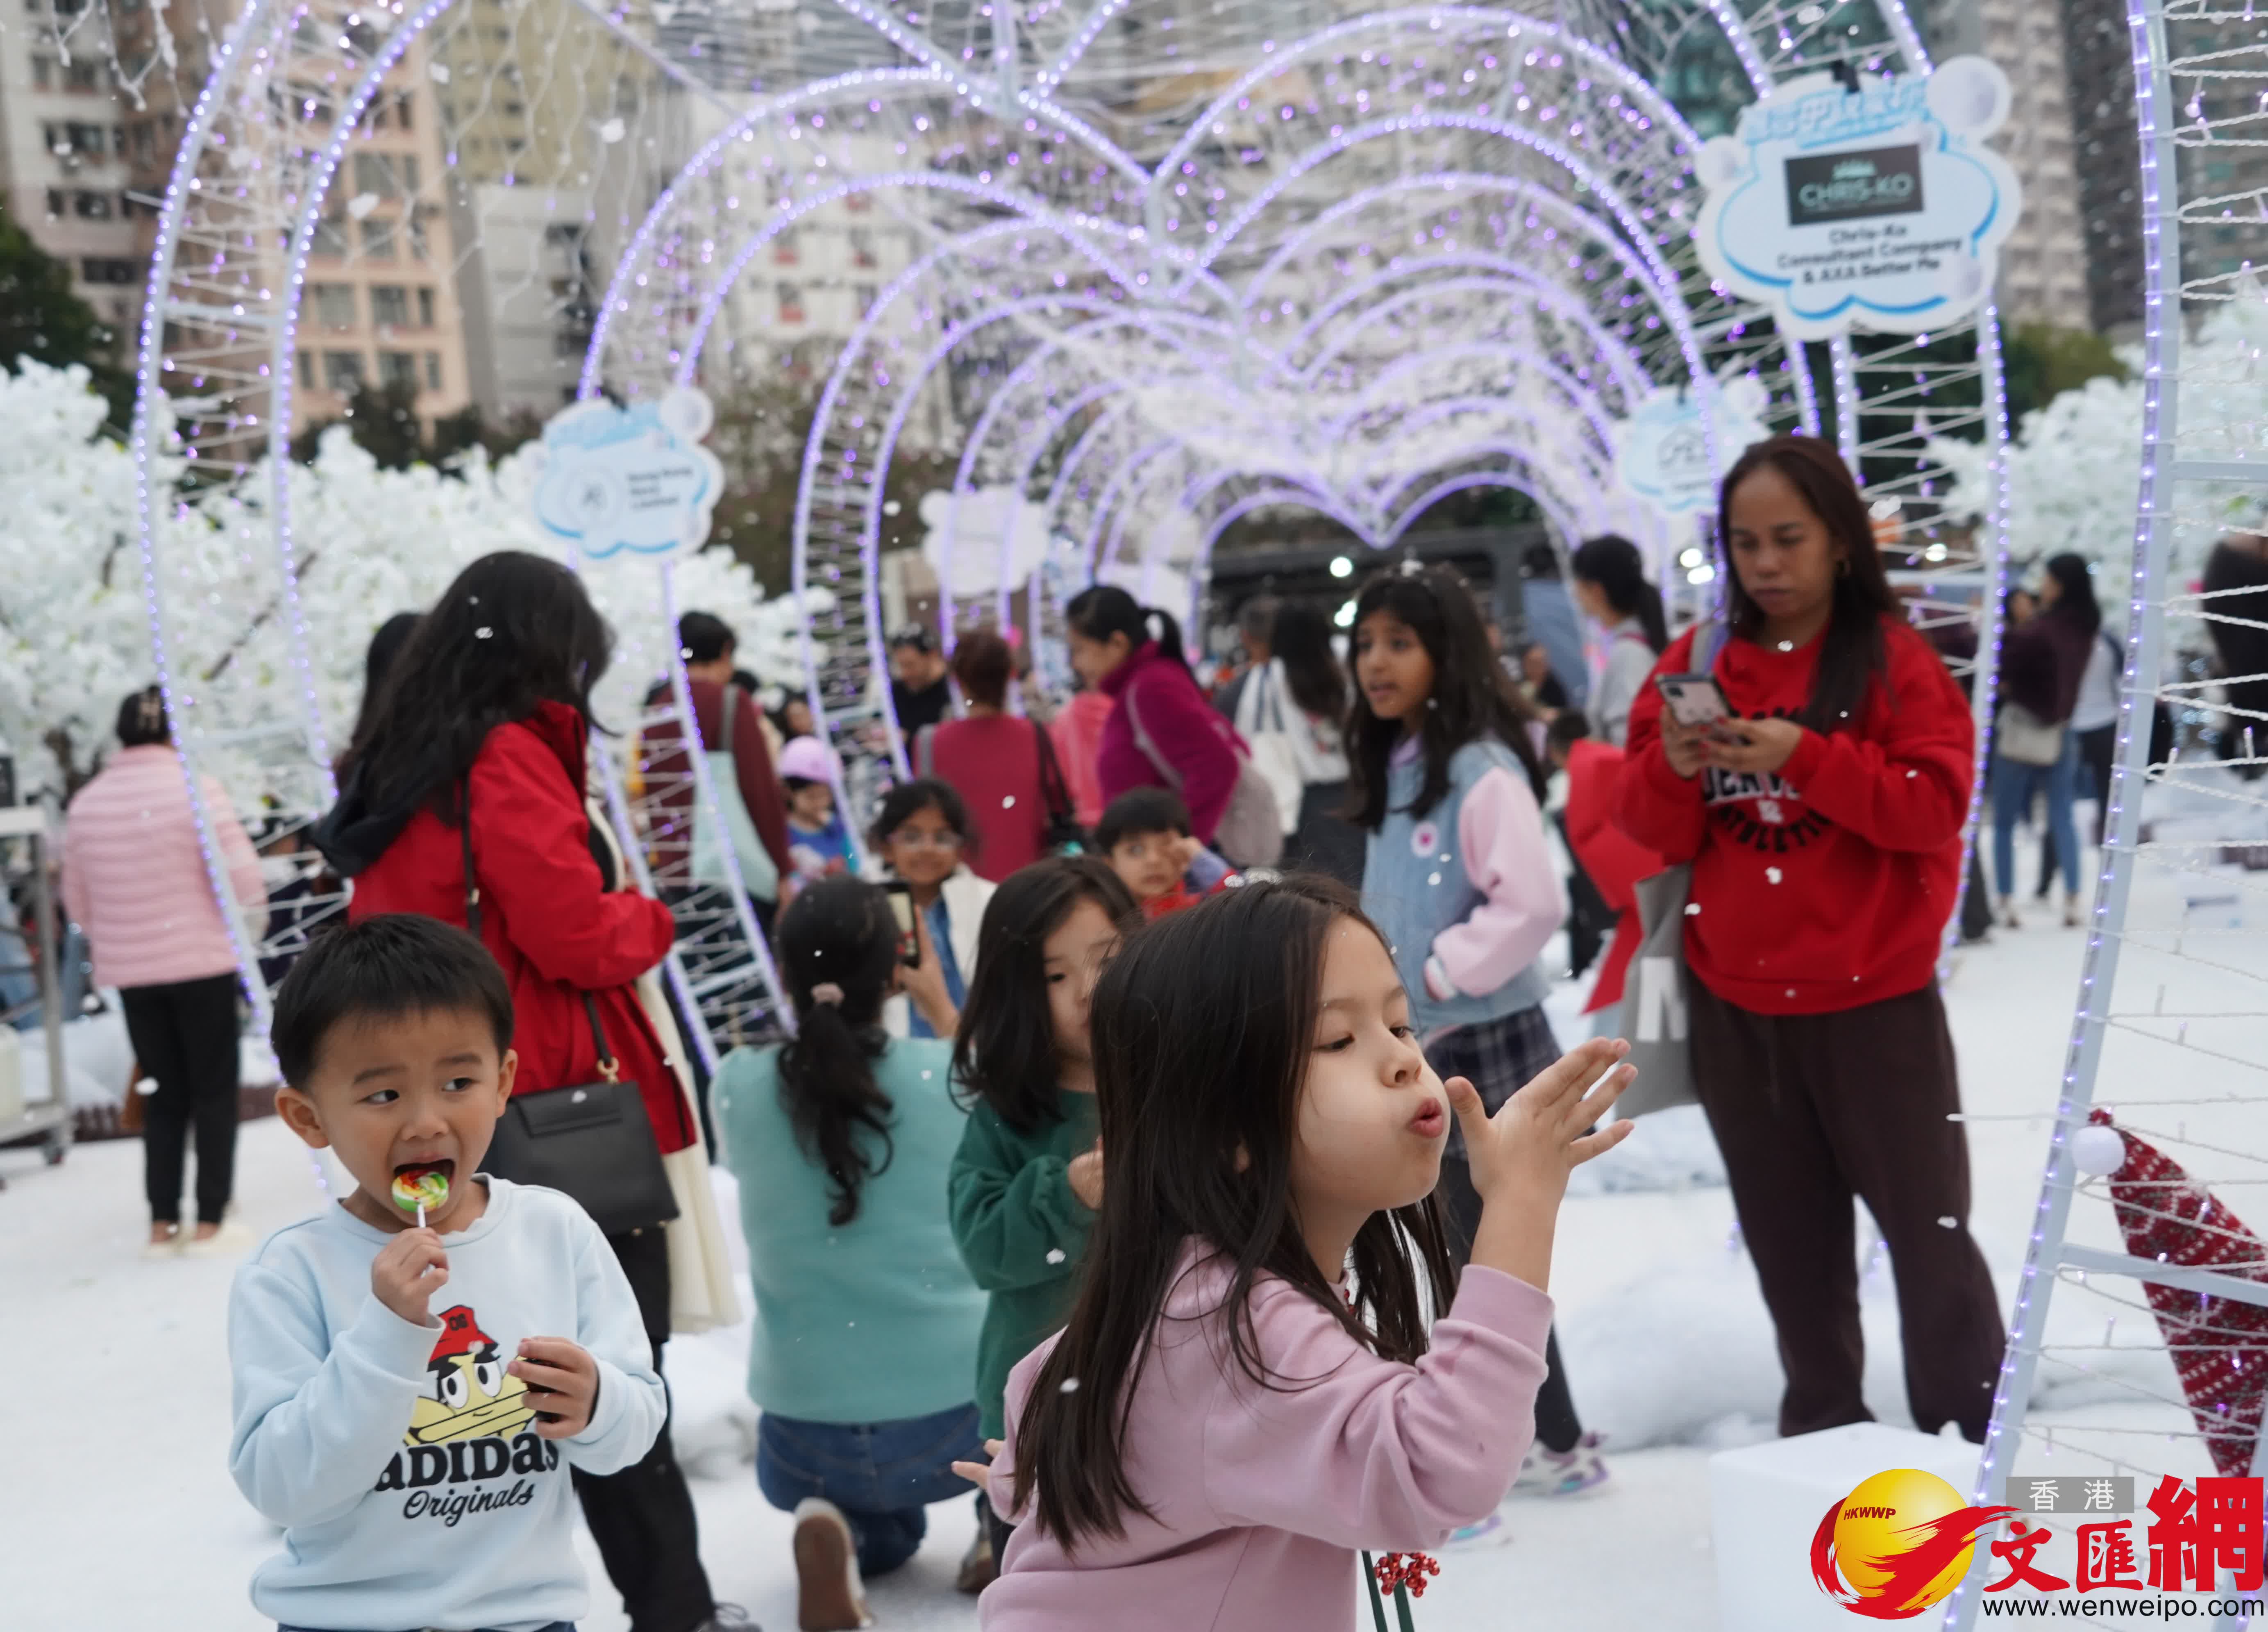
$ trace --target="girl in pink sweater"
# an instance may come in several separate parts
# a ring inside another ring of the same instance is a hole
[[[1105,1170],[1102,1201],[1070,1324],[1013,1369],[1006,1393],[1008,1435],[989,1466],[960,1465],[1019,1527],[981,1609],[988,1632],[1185,1627],[1251,1632],[1351,1632],[1358,1611],[1357,1551],[1429,1549],[1496,1510],[1529,1443],[1552,1303],[1545,1293],[1556,1217],[1570,1170],[1625,1138],[1627,1120],[1589,1133],[1630,1079],[1620,1042],[1586,1043],[1488,1116],[1466,1079],[1441,1084],[1419,1052],[1395,960],[1342,886],[1305,875],[1226,892],[1134,936],[1097,986],[1091,1019]],[[1434,1187],[1453,1112],[1461,1123],[1484,1207],[1469,1266],[1460,1278],[1445,1251]]]

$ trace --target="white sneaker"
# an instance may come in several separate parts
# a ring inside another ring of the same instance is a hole
[[[2021,928],[2022,925],[2014,899],[2011,896],[2000,897],[1999,919],[1999,923],[2006,927],[2012,929]]]
[[[1513,1488],[1530,1488],[1550,1496],[1565,1496],[1594,1488],[1609,1477],[1602,1455],[1602,1439],[1596,1431],[1586,1432],[1570,1451],[1554,1452],[1538,1442],[1530,1444]]]
[[[817,1497],[805,1499],[794,1509],[793,1554],[799,1584],[799,1626],[802,1632],[850,1632],[873,1625],[856,1557],[855,1544],[843,1515],[835,1504]]]
[[[215,1258],[232,1259],[241,1257],[256,1244],[256,1238],[249,1229],[232,1220],[225,1221],[212,1237],[196,1239],[187,1230],[181,1232],[180,1254],[185,1257],[203,1259]]]
[[[2075,892],[2066,891],[2064,897],[2064,911],[2063,922],[2065,927],[2076,927],[2082,924],[2082,912],[2080,896]]]
[[[176,1223],[172,1234],[163,1238],[148,1241],[144,1247],[142,1255],[144,1259],[154,1261],[180,1257],[189,1232]]]

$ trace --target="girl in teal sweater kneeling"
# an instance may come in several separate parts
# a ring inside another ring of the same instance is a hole
[[[1139,915],[1133,898],[1110,867],[1092,856],[1053,857],[1019,870],[1000,885],[983,917],[976,967],[954,1050],[955,1081],[974,1100],[952,1169],[949,1194],[953,1234],[976,1283],[990,1295],[975,1363],[976,1399],[985,1438],[1005,1431],[1004,1399],[1009,1370],[1064,1323],[1101,1194],[1103,1172],[1088,1035],[1088,1003],[1104,962]],[[987,1505],[985,1514],[996,1565],[1009,1529]]]
[[[755,1304],[748,1392],[762,1411],[756,1462],[759,1488],[774,1506],[794,1512],[800,1628],[849,1628],[867,1625],[862,1577],[896,1569],[917,1552],[926,1532],[925,1505],[966,1494],[949,1465],[981,1442],[978,1411],[969,1397],[985,1301],[959,1258],[943,1204],[944,1180],[968,1119],[949,1093],[950,1042],[888,1038],[880,1019],[884,1001],[901,988],[951,1031],[951,1013],[932,958],[902,971],[895,917],[880,889],[844,877],[807,886],[784,912],[777,934],[780,971],[798,1015],[798,1036],[777,1048],[733,1050],[716,1077],[716,1116],[725,1161],[737,1177]]]

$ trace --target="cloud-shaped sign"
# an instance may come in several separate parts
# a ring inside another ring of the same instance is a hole
[[[714,505],[722,489],[722,466],[701,441],[714,420],[711,404],[700,391],[680,387],[657,400],[622,408],[600,400],[578,402],[548,422],[542,438],[543,462],[533,491],[538,523],[593,560],[626,554],[658,559],[696,550],[707,539]]]
[[[2011,95],[2005,73],[1983,56],[1950,59],[1933,73],[1867,81],[1854,92],[1827,73],[1802,77],[1743,110],[1736,134],[1705,144],[1695,167],[1708,194],[1694,234],[1711,275],[1734,293],[1771,306],[1784,333],[1798,339],[1822,339],[1857,327],[1909,335],[1941,328],[1981,306],[1996,281],[1998,251],[2021,210],[2021,188],[2008,164],[1984,144],[2007,116]]]
[[[1762,420],[1768,396],[1759,381],[1743,375],[1720,386],[1711,395],[1715,406],[1715,460],[1711,462],[1699,396],[1678,388],[1660,388],[1646,395],[1616,430],[1616,471],[1624,487],[1665,514],[1675,517],[1714,508],[1718,479],[1748,446],[1767,435]]]

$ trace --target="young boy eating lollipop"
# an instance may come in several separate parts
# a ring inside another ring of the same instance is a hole
[[[425,917],[383,914],[320,936],[298,960],[278,992],[271,1038],[284,1077],[277,1112],[308,1146],[334,1148],[356,1185],[340,1203],[272,1235],[237,1274],[228,1333],[235,1387],[231,1472],[250,1502],[284,1531],[283,1551],[254,1572],[253,1604],[288,1631],[438,1628],[482,1632],[566,1632],[588,1599],[571,1541],[571,1466],[605,1475],[638,1462],[664,1423],[665,1398],[634,1296],[596,1224],[562,1193],[476,1175],[515,1078],[511,995],[499,971],[478,942]]]

